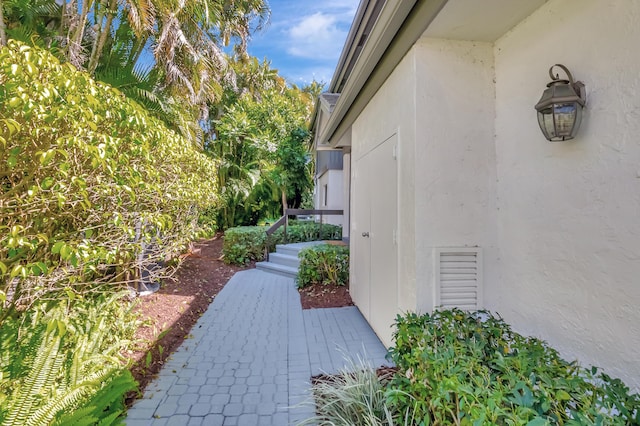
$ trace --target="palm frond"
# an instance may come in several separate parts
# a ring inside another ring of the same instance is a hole
[[[33,361],[32,368],[28,376],[20,387],[17,395],[12,399],[4,425],[8,426],[28,424],[36,407],[47,393],[45,388],[54,383],[64,362],[64,355],[59,352],[62,338],[53,331],[46,334],[39,346],[38,354]]]

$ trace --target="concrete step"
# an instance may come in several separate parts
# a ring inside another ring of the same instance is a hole
[[[325,241],[315,241],[311,242],[297,243],[288,244],[276,245],[276,253],[278,253],[297,257],[300,250],[307,247],[320,244],[325,244]]]
[[[298,268],[283,265],[270,262],[257,262],[256,267],[257,269],[281,275],[288,277],[295,278],[298,272]]]
[[[277,253],[269,253],[269,262],[281,265],[287,266],[298,269],[300,263],[297,254],[295,256],[276,252]]]

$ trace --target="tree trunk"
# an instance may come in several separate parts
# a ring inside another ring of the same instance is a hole
[[[82,49],[82,44],[86,24],[89,13],[93,6],[93,0],[84,0],[82,4],[81,10],[77,17],[77,22],[70,22],[69,32],[67,39],[67,60],[78,69],[82,69],[83,62]]]
[[[287,201],[286,192],[284,188],[283,188],[281,192],[282,202],[282,209],[283,207],[282,215],[284,215],[286,214],[287,206]]]
[[[104,28],[99,28],[99,35],[96,40],[90,59],[88,67],[88,72],[92,75],[97,67],[108,36],[109,36],[112,23],[115,15],[114,14],[117,7],[117,0],[111,0],[106,15],[106,22]]]
[[[7,43],[6,29],[6,25],[4,20],[3,7],[3,2],[4,1],[0,0],[0,46],[5,46]]]

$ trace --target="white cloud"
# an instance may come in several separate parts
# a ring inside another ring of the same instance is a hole
[[[312,66],[308,67],[304,67],[293,70],[288,77],[291,82],[296,84],[303,85],[310,84],[313,80],[327,84],[330,83],[334,70],[332,67],[320,66]]]
[[[286,52],[297,57],[323,60],[335,60],[339,55],[343,46],[348,30],[348,24],[346,25],[337,18],[339,16],[318,12],[305,17],[288,31],[289,45]]]

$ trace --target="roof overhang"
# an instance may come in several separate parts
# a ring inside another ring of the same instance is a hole
[[[331,91],[341,93],[329,118],[321,131],[316,133],[316,148],[338,148],[350,145],[350,127],[377,91],[417,40],[424,36],[438,38],[492,42],[498,39],[548,0],[377,0],[362,0],[344,48],[330,87]],[[366,43],[358,36],[358,31],[365,35]],[[367,27],[371,33],[366,33]]]

